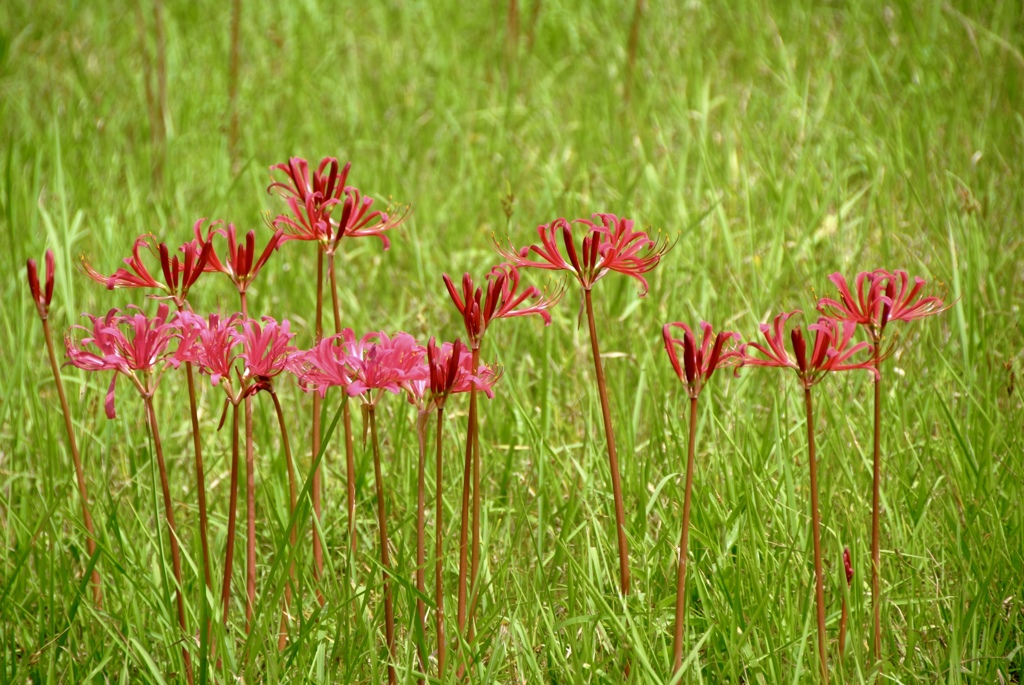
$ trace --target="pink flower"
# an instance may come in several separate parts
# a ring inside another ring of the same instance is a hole
[[[648,284],[643,275],[655,267],[669,247],[667,242],[654,242],[646,232],[633,230],[634,221],[611,214],[593,214],[594,221],[579,218],[571,222],[561,217],[549,224],[538,226],[541,245],[530,245],[517,250],[495,244],[496,250],[518,267],[529,267],[550,270],[563,270],[572,273],[585,290],[590,290],[596,282],[612,271],[622,273],[638,280],[641,284],[641,297],[648,292]],[[578,251],[572,234],[574,225],[584,226],[586,233]],[[560,238],[567,256],[562,255],[558,243]]]
[[[711,325],[706,322],[699,324],[703,332],[701,347],[697,347],[693,332],[686,323],[677,322],[664,325],[663,330],[665,348],[676,374],[685,385],[691,398],[697,398],[705,384],[717,368],[739,364],[743,358],[742,353],[733,347],[725,348],[730,340],[740,340],[740,335],[734,332],[722,332],[714,337]],[[681,329],[684,335],[681,339],[673,337],[673,328]],[[678,354],[681,349],[683,353],[683,359],[681,364]]]
[[[245,381],[253,380],[254,384],[249,388],[248,393],[253,394],[259,390],[269,388],[273,379],[286,369],[297,349],[289,344],[294,335],[289,330],[289,322],[284,319],[280,324],[270,317],[262,317],[263,325],[253,319],[242,321],[242,331],[234,330],[232,335],[243,344],[239,357],[245,364],[243,377]]]
[[[196,243],[206,249],[212,242],[214,236],[219,235],[225,239],[227,243],[223,261],[218,255],[215,249],[211,247],[205,271],[218,271],[227,275],[235,285],[239,293],[245,293],[249,285],[256,276],[283,239],[283,232],[277,229],[258,258],[256,257],[255,232],[251,230],[246,234],[244,244],[238,244],[235,226],[229,223],[225,225],[220,221],[212,222],[204,238],[202,231],[202,225],[207,219],[199,219],[194,226],[194,230]]]
[[[852,580],[854,575],[854,570],[852,564],[850,552],[849,548],[847,546],[843,551],[843,561],[845,574],[848,586],[852,584]]]
[[[240,314],[233,314],[224,320],[219,314],[210,314],[207,319],[188,311],[178,313],[176,320],[181,330],[181,339],[172,360],[175,365],[182,362],[189,362],[196,365],[201,373],[209,376],[212,386],[218,386],[222,378],[230,382],[230,375],[238,355],[238,347],[241,341],[237,333],[237,326],[240,318]]]
[[[288,369],[297,376],[301,387],[308,391],[311,387],[324,397],[329,387],[347,388],[352,381],[352,371],[348,363],[348,355],[354,352],[358,344],[351,329],[345,329],[339,334],[325,338],[310,350],[293,354],[287,365]]]
[[[156,317],[148,318],[135,306],[135,313],[120,315],[118,310],[111,310],[103,319],[86,315],[93,321],[92,337],[84,338],[77,347],[69,334],[64,338],[69,364],[88,370],[115,370],[107,395],[105,408],[108,418],[115,418],[114,399],[115,386],[118,373],[129,376],[141,393],[152,392],[158,380],[144,383],[138,379],[136,372],[152,374],[160,364],[168,360],[169,354],[167,348],[176,335],[176,325],[167,322],[169,310],[166,304],[160,303]],[[97,352],[90,351],[86,347],[93,347]]]
[[[41,319],[46,320],[52,298],[54,286],[55,263],[53,251],[48,249],[45,254],[45,264],[46,272],[45,289],[40,288],[36,261],[32,259],[27,260],[27,276],[31,295]]]
[[[857,324],[851,321],[840,321],[827,317],[820,317],[816,323],[808,326],[808,331],[816,332],[810,359],[808,359],[805,339],[799,325],[790,331],[790,338],[793,355],[785,350],[784,332],[787,319],[800,311],[796,310],[788,313],[779,313],[771,325],[762,323],[760,328],[767,342],[767,347],[753,342],[743,346],[743,365],[791,368],[796,372],[805,388],[809,388],[821,380],[827,372],[857,369],[865,369],[877,374],[872,357],[851,362],[852,358],[859,353],[870,350],[871,344],[864,342],[849,346]],[[745,351],[747,346],[754,348],[762,357],[752,356]]]
[[[360,341],[351,345],[346,361],[351,371],[352,382],[345,389],[350,396],[362,396],[365,403],[374,405],[385,391],[398,394],[406,384],[429,377],[429,368],[421,363],[425,351],[409,333],[400,332],[392,338],[382,332],[366,334]]]
[[[463,273],[461,294],[447,274],[443,274],[443,279],[453,302],[461,314],[470,344],[473,348],[478,348],[491,320],[538,314],[547,326],[551,323],[550,309],[561,299],[564,292],[560,287],[550,296],[544,296],[536,287],[531,286],[519,293],[520,275],[518,270],[513,264],[503,263],[492,268],[486,278],[487,284],[486,295],[480,287],[475,288],[470,274]]]

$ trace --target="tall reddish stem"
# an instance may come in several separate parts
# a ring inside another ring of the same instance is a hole
[[[873,618],[873,648],[876,662],[882,660],[880,611],[881,607],[880,582],[880,501],[881,455],[880,437],[881,425],[881,384],[880,365],[881,357],[880,340],[876,338],[874,342],[874,353],[876,374],[874,380],[874,413],[873,458],[872,517],[872,590]]]
[[[246,584],[247,597],[246,608],[246,633],[250,632],[255,603],[256,573],[256,527],[255,486],[252,397],[248,396],[244,401],[245,415],[245,448],[247,523]]]
[[[312,543],[314,563],[313,572],[318,601],[323,606],[326,600],[321,590],[319,582],[323,568],[323,556],[322,543],[318,532],[318,528],[321,517],[321,481],[319,463],[313,471],[311,486],[311,495],[314,517],[312,524]],[[317,254],[317,276],[315,326],[315,344],[319,343],[323,336],[322,320],[323,300],[323,276],[324,258],[323,251],[318,249]],[[313,392],[312,440],[311,459],[315,462],[320,451],[321,407],[321,401],[319,393]]]
[[[814,561],[818,639],[818,647],[820,659],[822,682],[827,685],[829,679],[828,675],[823,582],[822,557],[820,538],[820,527],[817,462],[816,458],[811,387],[805,387],[804,391],[805,399],[808,445],[808,458],[810,474],[812,531],[814,554]]]
[[[597,335],[591,293],[589,289],[584,290],[589,331],[602,411],[611,475],[615,510],[620,568],[620,591],[622,595],[628,595],[630,591],[630,579],[628,543],[626,537],[624,508],[615,441],[612,427],[610,406]]]
[[[93,521],[89,508],[87,486],[83,467],[75,436],[68,403],[55,353],[50,327],[47,318],[42,318],[42,324],[52,373],[55,381],[76,476],[81,503],[83,519],[87,534],[87,548],[90,558],[95,554],[96,546],[96,538]],[[97,608],[101,610],[103,603],[103,597],[100,574],[94,566],[91,576],[91,586],[94,602]]]
[[[685,622],[685,588],[688,557],[688,544],[694,462],[698,401],[697,397],[690,397],[689,429],[681,539],[678,552],[677,571],[677,592],[675,610],[675,629],[674,640],[673,673],[679,672],[682,664],[682,652]]]
[[[355,509],[356,505],[354,452],[349,401],[348,393],[343,393],[343,418],[346,464],[348,522],[350,549],[355,552],[357,545],[355,525]],[[335,255],[332,251],[328,256],[328,270],[332,296],[332,303],[336,334],[340,334],[342,329],[340,306],[334,260]]]
[[[473,413],[473,459],[472,514],[472,549],[469,586],[470,590],[469,615],[469,642],[473,641],[475,637],[475,622],[474,618],[480,591],[477,581],[481,557],[481,465],[479,413],[479,403]],[[479,349],[472,360],[472,373],[476,375],[479,364]],[[471,387],[471,403],[476,403],[476,387]]]
[[[474,388],[470,393],[470,403],[467,429],[461,515],[457,619],[458,630],[460,635],[465,635],[467,612],[468,544],[470,499],[472,480],[472,470],[474,455],[475,435],[477,424],[477,400]],[[479,349],[475,348],[472,352],[472,368],[476,369],[479,359]]]
[[[222,621],[227,625],[230,603],[230,595],[237,520],[238,483],[239,479],[238,469],[239,465],[239,403],[232,402],[232,452],[229,482],[229,505],[224,570],[221,601],[223,609]]]
[[[245,434],[246,487],[247,513],[246,587],[247,594],[246,611],[246,633],[250,632],[252,619],[255,606],[256,566],[255,498],[255,481],[252,396],[248,395],[244,400]],[[243,289],[240,293],[240,299],[242,314],[245,319],[249,318],[246,293]]]
[[[283,409],[276,393],[272,386],[270,392],[277,416],[285,454],[289,485],[289,520],[293,514],[296,507],[298,486],[296,470],[293,461]],[[289,567],[290,582],[286,586],[280,626],[278,646],[280,651],[285,648],[287,641],[287,617],[292,595],[292,586],[296,581],[295,566],[293,561]],[[290,526],[290,545],[294,550],[297,540],[295,526]]]
[[[379,444],[376,426],[375,407],[370,403],[367,414],[370,426],[375,474],[378,520],[380,539],[383,590],[385,606],[386,641],[388,658],[387,664],[389,685],[397,685],[397,676],[394,666],[394,643],[395,639],[394,624],[394,615],[390,584],[391,569],[390,564],[389,541],[387,529],[385,497],[382,473],[379,452]]]
[[[193,368],[191,362],[186,362],[185,366],[190,405],[190,409],[195,463],[197,495],[199,512],[200,534],[203,570],[206,588],[212,591],[212,578],[208,537],[208,520],[205,481],[205,472],[203,460]]]
[[[442,543],[443,527],[443,415],[444,409],[443,405],[437,408],[436,437],[435,492],[435,587],[436,621],[438,660],[438,678],[444,683],[446,660],[446,641],[444,627],[443,559],[443,547]]]
[[[426,460],[426,431],[429,414],[424,411],[417,416],[418,466],[417,499],[417,535],[416,564],[416,586],[421,596],[417,598],[417,617],[420,633],[420,639],[417,646],[421,673],[426,673],[427,663],[427,657],[425,652],[426,620],[426,606],[423,597],[426,591],[425,586],[426,546],[425,537],[425,482]],[[422,677],[417,680],[421,685],[424,681]]]
[[[182,652],[188,684],[193,684],[192,663],[188,645],[191,640],[186,626],[185,615],[181,561],[168,476],[151,393],[145,392],[143,397],[160,475],[165,511],[165,517],[168,528],[173,571],[175,580],[178,618],[183,637],[182,641]]]

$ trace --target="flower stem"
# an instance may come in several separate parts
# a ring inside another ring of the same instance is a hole
[[[872,591],[873,617],[873,642],[875,662],[882,660],[880,612],[881,608],[880,583],[880,496],[881,462],[880,432],[881,428],[881,381],[880,370],[881,340],[875,339],[874,344],[875,367],[878,372],[874,380],[874,414],[873,459],[872,522]]]
[[[847,589],[843,587],[842,605],[839,632],[839,640],[838,645],[840,660],[841,663],[844,656],[848,618]]]
[[[160,477],[165,510],[165,516],[168,527],[173,570],[176,586],[177,608],[179,624],[183,636],[182,643],[182,652],[188,684],[193,683],[193,676],[191,658],[188,645],[191,640],[188,634],[185,618],[181,561],[168,476],[151,393],[145,393],[143,397],[154,445]]]
[[[354,553],[357,548],[357,540],[355,526],[355,511],[356,505],[354,452],[351,422],[351,415],[348,394],[343,393],[343,419],[345,446],[346,463],[348,522],[350,549]],[[332,251],[328,256],[328,271],[332,297],[332,305],[335,324],[335,333],[340,334],[342,329],[339,297],[334,262],[334,255]]]
[[[289,519],[293,515],[297,502],[297,477],[290,447],[290,443],[283,411],[280,401],[272,386],[269,392],[273,400],[277,416],[284,449],[289,483]],[[284,650],[287,642],[287,617],[292,595],[292,586],[296,581],[295,566],[293,561],[289,567],[290,582],[286,586],[280,626],[278,646],[280,651]],[[290,545],[294,549],[297,540],[295,526],[290,526]]]
[[[246,633],[250,632],[255,603],[256,573],[256,542],[255,471],[254,460],[252,396],[248,396],[244,401],[245,427],[245,447],[247,519],[246,580],[247,601],[246,606]]]
[[[472,470],[474,452],[477,411],[477,401],[475,388],[470,390],[470,401],[469,414],[467,422],[467,432],[464,469],[460,532],[460,546],[457,621],[458,630],[460,635],[465,635],[466,620],[467,616],[466,607],[467,595],[469,516]],[[479,348],[472,350],[472,368],[476,369],[479,358]]]
[[[824,596],[823,585],[822,557],[820,539],[820,527],[817,465],[815,448],[813,415],[811,387],[804,387],[808,444],[808,457],[810,473],[812,528],[814,559],[818,645],[822,678],[822,682],[827,685],[829,681],[827,663]]]
[[[673,669],[673,673],[679,672],[682,664],[682,651],[685,622],[685,588],[688,557],[688,544],[694,462],[698,401],[697,397],[690,397],[689,430],[681,538],[678,552],[677,575],[677,593],[675,611],[675,623]]]
[[[312,473],[311,495],[314,519],[312,523],[312,545],[314,562],[313,573],[319,603],[323,606],[326,601],[319,584],[323,568],[323,553],[321,541],[317,530],[321,515],[321,485],[319,464]],[[318,249],[317,254],[317,277],[315,327],[315,344],[319,343],[323,337],[322,321],[323,299],[323,276],[324,258],[323,251]],[[313,392],[312,438],[311,459],[316,460],[320,450],[320,421],[321,399],[319,393]]]
[[[375,474],[378,517],[381,551],[381,557],[385,614],[386,641],[388,657],[388,679],[389,685],[397,685],[397,675],[393,664],[394,658],[394,613],[389,581],[390,577],[390,565],[389,542],[387,530],[385,498],[379,451],[379,444],[376,426],[375,408],[372,404],[368,406],[368,418],[370,426]]]
[[[212,591],[212,578],[208,538],[208,520],[205,481],[205,472],[202,451],[193,368],[191,362],[186,362],[185,367],[189,394],[195,461],[198,507],[199,511],[200,534],[204,579],[206,588]],[[202,606],[205,606],[205,599]]]
[[[230,468],[229,489],[229,506],[224,571],[222,589],[223,623],[227,625],[230,603],[230,595],[236,531],[238,491],[239,441],[239,407],[237,403],[232,403],[232,459]]]
[[[82,463],[75,436],[68,403],[57,361],[48,320],[43,318],[42,323],[51,369],[55,382],[62,410],[69,446],[71,452],[81,503],[83,519],[87,534],[87,548],[90,558],[95,554],[96,546],[96,536],[93,522],[89,507],[86,480]],[[93,599],[97,609],[101,609],[103,604],[103,595],[100,574],[94,566],[91,576],[91,584]]]
[[[601,404],[611,475],[615,510],[620,569],[620,593],[627,596],[630,591],[630,574],[628,556],[628,544],[625,532],[624,508],[615,441],[611,421],[611,414],[604,372],[602,365],[590,290],[585,288],[584,292],[592,350]]]
[[[416,586],[421,596],[417,598],[417,617],[420,634],[417,646],[421,673],[426,673],[427,661],[425,650],[425,635],[426,604],[422,598],[425,594],[425,568],[426,564],[425,539],[425,481],[426,459],[426,435],[428,414],[424,412],[417,415],[418,463],[417,504],[417,538],[416,561]],[[424,681],[422,677],[417,680],[421,685]]]
[[[443,405],[438,407],[437,413],[436,432],[435,500],[436,504],[435,529],[435,589],[438,666],[438,679],[444,683],[446,660],[446,643],[444,627],[443,560],[442,556],[443,548],[442,544],[443,524],[443,498],[442,494],[443,482],[443,415],[444,409]]]

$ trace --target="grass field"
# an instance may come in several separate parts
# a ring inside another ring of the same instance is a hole
[[[618,213],[677,239],[641,300],[631,279],[610,275],[594,291],[618,437],[635,594],[620,602],[611,492],[586,327],[578,327],[579,293],[571,288],[549,329],[530,319],[496,323],[483,352],[506,369],[495,400],[483,404],[484,560],[471,682],[541,683],[621,682],[625,644],[632,654],[632,682],[670,682],[675,574],[687,429],[685,397],[661,347],[662,323],[705,319],[754,339],[758,324],[782,309],[812,311],[832,272],[906,267],[956,304],[943,315],[908,325],[886,376],[882,526],[884,666],[880,677],[870,663],[871,379],[864,371],[833,375],[816,393],[833,682],[1013,683],[1024,675],[1024,411],[1013,375],[1024,376],[1024,8],[1013,2],[650,2],[637,25],[635,59],[629,58],[634,3],[522,0],[516,41],[510,41],[506,2],[242,3],[236,154],[229,150],[230,3],[169,1],[162,9],[166,64],[165,142],[155,132],[143,73],[158,72],[153,4],[14,2],[0,4],[0,570],[0,682],[183,682],[164,527],[142,403],[122,385],[116,421],[102,414],[108,376],[64,369],[99,533],[106,606],[96,611],[83,578],[89,555],[57,398],[24,275],[25,260],[53,247],[58,257],[53,326],[62,333],[84,313],[142,301],[140,292],[106,291],[81,273],[80,254],[110,273],[144,231],[178,245],[199,217],[225,218],[266,238],[265,216],[284,207],[265,192],[269,166],[295,155],[353,160],[350,181],[383,203],[410,204],[413,213],[384,253],[376,240],[352,242],[339,268],[346,326],[452,339],[463,331],[441,281],[441,272],[482,274],[495,260],[490,235],[533,243],[536,224],[598,211]],[[818,681],[802,397],[792,374],[747,368],[738,379],[717,376],[702,403],[690,548],[689,609],[682,683],[793,683]],[[274,564],[287,524],[287,484],[272,404],[259,397],[256,412],[260,614],[248,637],[236,601],[231,630],[213,635],[222,661],[209,678],[230,682],[382,682],[385,660],[371,460],[357,449],[360,547],[353,583],[345,576],[344,463],[333,440],[326,456],[327,605],[321,610],[309,594],[310,566],[304,559],[301,633],[283,654],[275,643],[284,567]],[[415,683],[413,566],[416,465],[413,409],[390,397],[380,410],[396,574],[399,678]],[[189,626],[198,627],[202,588],[187,398],[181,377],[170,376],[157,399],[183,541]],[[289,318],[303,347],[312,341],[315,251],[292,242],[275,255],[250,293],[253,314]],[[222,401],[204,380],[201,403],[215,561],[226,540],[228,431],[215,432]],[[453,607],[466,402],[453,399],[447,442],[448,607]],[[310,399],[290,381],[282,392],[301,465],[309,465]],[[836,650],[845,545],[854,556],[849,649],[842,663]],[[236,295],[227,280],[213,274],[194,289],[197,310],[235,309]],[[236,599],[245,584],[237,564]]]

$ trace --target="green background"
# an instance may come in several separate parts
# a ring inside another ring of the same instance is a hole
[[[497,398],[483,405],[485,584],[478,613],[476,682],[619,682],[623,629],[634,652],[633,682],[668,682],[685,439],[684,397],[661,348],[661,324],[708,320],[753,339],[759,323],[783,308],[812,311],[832,272],[904,267],[954,304],[945,314],[900,328],[900,349],[885,369],[883,518],[884,676],[897,682],[1020,682],[1024,601],[1022,407],[1012,374],[1021,370],[1024,9],[1011,2],[650,2],[637,25],[635,59],[629,58],[634,3],[523,0],[518,9],[518,37],[510,41],[506,2],[241,3],[237,154],[228,151],[231,3],[172,1],[162,8],[166,67],[165,143],[155,139],[143,73],[157,62],[153,4],[8,2],[0,6],[0,484],[0,681],[160,681],[180,674],[179,637],[163,571],[166,545],[141,402],[119,383],[117,420],[106,421],[101,406],[109,377],[64,369],[103,549],[99,562],[108,601],[100,613],[80,594],[85,538],[54,387],[24,277],[24,259],[55,249],[59,273],[52,319],[59,334],[86,312],[143,301],[141,292],[107,292],[80,272],[80,254],[110,273],[142,232],[178,245],[199,217],[224,218],[267,239],[266,220],[284,205],[266,192],[269,166],[295,155],[353,160],[351,182],[384,204],[413,206],[388,253],[373,239],[346,244],[338,266],[346,326],[452,338],[462,333],[440,274],[483,273],[497,260],[488,243],[492,233],[526,245],[540,223],[602,211],[628,216],[679,241],[654,272],[646,299],[626,277],[610,275],[594,289],[622,465],[636,595],[619,604],[610,488],[586,329],[578,328],[579,293],[571,287],[548,329],[533,319],[497,322],[483,352],[506,368]],[[811,683],[817,680],[802,396],[790,373],[750,368],[735,380],[722,373],[703,396],[692,524],[686,682]],[[353,622],[344,575],[343,461],[330,449],[324,525],[332,567],[328,608],[314,613],[307,594],[301,640],[282,655],[276,652],[277,610],[271,602],[247,643],[236,602],[217,680],[380,682],[384,660],[370,460],[359,451],[360,622]],[[865,372],[826,378],[817,393],[830,650],[837,681],[868,681],[871,381]],[[181,377],[167,377],[157,399],[183,539],[191,626],[198,626],[196,511],[187,408]],[[390,397],[382,407],[385,465],[399,577],[411,578],[416,457],[412,410]],[[275,255],[251,290],[252,312],[291,320],[299,346],[309,345],[315,295],[315,250],[296,241]],[[287,487],[271,404],[257,401],[260,596],[282,580],[272,565],[287,515]],[[215,432],[222,401],[204,382],[202,405],[215,561],[225,540],[227,431]],[[466,405],[457,401],[447,432],[447,589],[455,588],[459,469]],[[288,381],[283,392],[300,465],[308,463],[309,400]],[[849,650],[840,664],[836,649],[844,545],[854,557]],[[412,595],[398,585],[399,675],[413,682]],[[228,281],[214,273],[194,290],[197,310],[235,308]],[[526,279],[548,286],[547,273],[533,272]]]

